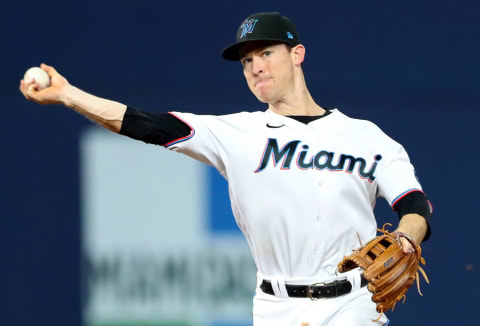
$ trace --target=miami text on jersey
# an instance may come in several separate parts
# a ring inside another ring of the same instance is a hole
[[[351,155],[345,154],[336,155],[335,153],[322,150],[313,155],[308,153],[309,145],[303,143],[296,159],[296,166],[300,169],[305,170],[314,168],[320,170],[326,169],[330,171],[344,171],[347,173],[352,173],[357,165],[360,178],[373,182],[375,178],[374,174],[378,163],[382,158],[381,154],[374,155],[374,161],[367,172],[365,171],[367,164],[366,160],[361,157],[355,157]],[[301,142],[300,140],[296,140],[288,142],[280,150],[276,138],[269,138],[266,145],[259,165],[255,172],[256,173],[263,171],[268,165],[271,157],[275,168],[283,158],[280,170],[289,170],[293,159]]]

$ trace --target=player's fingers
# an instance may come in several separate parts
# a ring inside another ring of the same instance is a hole
[[[402,246],[403,251],[405,254],[412,253],[415,251],[415,250],[410,242],[406,238],[402,237],[400,237],[400,239]]]
[[[38,91],[38,84],[34,83],[33,84],[29,84],[26,88],[26,95],[27,99],[32,100],[36,99],[35,98],[35,96]]]
[[[25,86],[23,78],[22,80],[21,78],[19,86],[19,90],[23,93],[24,93]]]
[[[36,82],[34,78],[31,78],[33,79],[27,81],[23,80],[23,90],[22,92],[27,99],[36,102],[40,103],[44,100],[39,96],[40,90],[40,85]]]
[[[50,75],[50,76],[59,75],[55,68],[44,63],[41,63],[40,67]]]
[[[57,72],[55,68],[44,63],[43,62],[40,66],[43,70],[47,72],[51,79],[51,86],[60,86],[60,87],[65,85],[68,84],[68,80],[63,76],[59,73]]]
[[[28,92],[29,87],[35,84],[35,80],[33,79],[26,81],[22,79],[20,82],[20,84],[19,88],[23,95],[28,99],[30,99],[29,96],[29,90]]]
[[[20,91],[24,97],[28,99],[26,85],[25,86],[25,81],[22,79],[20,82],[20,83],[19,87]]]

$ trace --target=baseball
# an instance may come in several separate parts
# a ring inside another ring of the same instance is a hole
[[[50,78],[48,74],[44,70],[39,67],[32,67],[26,71],[24,76],[24,80],[27,84],[29,82],[33,79],[35,79],[35,81],[39,86],[39,90],[43,89],[50,86]]]

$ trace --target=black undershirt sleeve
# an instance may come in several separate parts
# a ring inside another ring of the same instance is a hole
[[[423,242],[429,239],[431,235],[430,221],[431,217],[431,206],[426,196],[423,192],[419,191],[415,191],[407,195],[401,199],[394,205],[393,210],[397,212],[400,219],[407,214],[415,213],[423,216],[426,220],[428,228]]]
[[[152,144],[163,145],[180,138],[188,136],[192,130],[188,125],[171,114],[167,113],[154,113],[142,111],[128,106],[123,119],[121,129],[119,133],[134,139],[143,141]]]

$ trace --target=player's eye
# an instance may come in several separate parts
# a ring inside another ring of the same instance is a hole
[[[272,52],[270,51],[266,51],[262,54],[265,56],[270,56]]]
[[[245,58],[242,60],[242,64],[245,65],[248,63],[252,62],[252,58]]]

